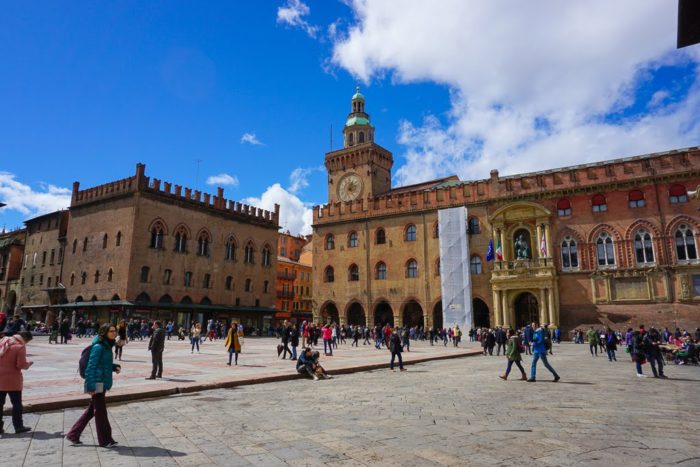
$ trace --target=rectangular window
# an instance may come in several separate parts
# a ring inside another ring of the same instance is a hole
[[[640,199],[638,200],[630,200],[629,203],[629,207],[632,208],[640,208],[645,206],[645,201],[644,199]]]
[[[700,296],[700,275],[694,275],[692,276],[693,284],[694,296]]]
[[[571,216],[572,212],[571,208],[567,208],[565,209],[558,209],[558,216],[561,217]]]
[[[607,204],[602,204],[598,205],[593,205],[592,209],[594,213],[595,212],[603,212],[607,211]]]
[[[39,279],[39,285],[41,286],[43,285],[43,281],[44,277],[43,274],[40,274]]]
[[[49,264],[52,265],[54,264],[55,256],[55,251],[56,250],[52,249],[50,255],[50,259]]]

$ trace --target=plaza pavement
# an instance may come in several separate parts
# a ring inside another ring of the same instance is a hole
[[[151,356],[147,349],[148,339],[131,341],[124,347],[121,373],[114,378],[114,387],[107,397],[113,401],[127,401],[214,388],[298,378],[293,361],[278,359],[275,348],[280,341],[274,338],[245,338],[238,366],[227,367],[228,355],[224,347],[224,340],[208,341],[200,345],[200,353],[191,353],[190,341],[180,341],[174,338],[166,341],[164,355],[164,376],[162,380],[150,381],[144,380],[151,373]],[[91,342],[91,338],[73,339],[67,344],[48,344],[48,337],[36,337],[28,346],[28,359],[35,361],[30,370],[24,373],[25,388],[23,392],[25,411],[50,410],[84,405],[83,381],[77,371],[81,351]],[[359,344],[358,348],[350,348],[351,340],[347,340],[347,344],[339,345],[333,356],[323,359],[323,366],[331,372],[338,373],[365,370],[387,365],[389,352],[376,350],[373,346]],[[440,345],[432,347],[422,342],[412,346],[413,351],[405,354],[406,361],[460,357],[475,353],[466,349]]]
[[[566,343],[556,347],[550,361],[563,378],[559,383],[551,383],[551,375],[540,366],[537,383],[498,379],[506,363],[503,357],[475,357],[426,362],[412,366],[405,372],[391,372],[386,369],[340,375],[329,381],[294,380],[199,392],[108,406],[114,434],[121,447],[114,449],[97,448],[93,426],[83,434],[84,446],[72,447],[62,437],[81,413],[79,408],[27,414],[24,421],[36,431],[21,435],[7,435],[0,441],[2,466],[187,465],[391,465],[414,466],[462,465],[592,465],[611,466],[667,465],[700,466],[699,367],[671,366],[666,372],[670,379],[637,378],[628,356],[620,351],[618,362],[609,363],[605,357],[590,358],[587,346]]]

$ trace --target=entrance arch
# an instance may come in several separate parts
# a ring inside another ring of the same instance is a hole
[[[7,313],[8,317],[10,316],[14,313],[14,309],[16,305],[16,301],[17,299],[15,290],[10,290],[7,297],[6,306]]]
[[[433,329],[443,329],[443,318],[442,301],[438,301],[435,305],[433,311]]]
[[[375,325],[383,326],[388,323],[392,328],[394,325],[394,320],[393,311],[389,303],[385,301],[381,301],[375,306],[374,315],[374,321]]]
[[[336,305],[331,302],[327,302],[321,310],[321,319],[323,324],[339,323],[339,314]]]
[[[537,323],[539,320],[539,304],[537,298],[532,294],[528,292],[524,292],[517,296],[514,303],[515,317],[515,324],[516,328],[523,328],[528,324],[533,322]]]
[[[479,298],[474,298],[472,303],[473,307],[472,307],[474,322],[474,326],[477,328],[491,328],[490,322],[489,309],[485,302]]]
[[[419,326],[419,327],[424,326],[424,321],[423,312],[422,308],[419,303],[414,300],[410,300],[409,302],[405,304],[403,312],[403,322],[404,326],[410,327]]]
[[[357,302],[353,302],[350,306],[347,312],[347,324],[352,325],[360,325],[364,326],[366,324],[365,313],[363,308],[361,304]]]

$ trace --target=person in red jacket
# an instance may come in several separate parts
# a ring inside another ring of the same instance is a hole
[[[24,433],[32,429],[23,425],[22,397],[23,383],[23,378],[22,371],[27,369],[34,363],[26,360],[26,344],[33,339],[30,332],[26,331],[22,331],[12,336],[0,339],[0,434],[4,433],[4,423],[2,420],[2,415],[7,395],[9,395],[12,406],[12,420],[14,427],[16,433]]]
[[[332,335],[332,331],[331,327],[327,324],[322,327],[322,335],[324,346],[324,355],[332,356],[332,347],[331,343]]]

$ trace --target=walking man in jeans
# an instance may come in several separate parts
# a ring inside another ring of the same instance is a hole
[[[163,368],[162,355],[164,350],[165,336],[165,332],[161,327],[161,321],[155,320],[153,327],[153,333],[150,339],[148,348],[152,355],[152,371],[151,376],[145,379],[154,380],[157,378],[162,378]]]
[[[533,336],[533,355],[530,378],[528,382],[536,382],[536,368],[538,360],[542,360],[544,365],[554,376],[554,382],[560,381],[560,377],[547,361],[547,350],[545,342],[545,332],[544,327],[537,327],[536,323],[532,323],[532,328],[536,330]]]

